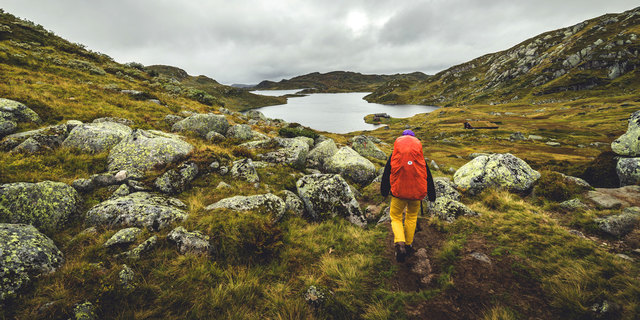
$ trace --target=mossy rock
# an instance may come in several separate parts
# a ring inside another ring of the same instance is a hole
[[[623,158],[619,159],[616,167],[616,171],[619,178],[621,186],[632,185],[640,185],[640,156],[635,158]]]
[[[227,130],[226,135],[227,138],[232,138],[240,140],[249,140],[253,139],[255,135],[253,130],[252,130],[251,126],[244,124],[237,124],[232,126]]]
[[[74,214],[78,211],[80,204],[80,198],[76,190],[70,186],[63,183],[50,181],[35,183],[26,183],[22,182],[7,184],[0,186],[0,222],[31,224],[39,230],[46,233],[57,231],[62,229],[70,216]]]
[[[41,123],[41,120],[37,113],[32,110],[23,104],[19,102],[7,99],[0,98],[0,110],[11,115],[13,120],[19,122],[30,122]]]
[[[206,207],[205,210],[211,210],[223,208],[239,211],[254,211],[263,214],[271,215],[277,220],[281,218],[284,214],[286,209],[286,204],[281,198],[269,193],[265,194],[248,196],[237,196],[226,198]]]
[[[124,138],[131,134],[132,130],[128,126],[113,122],[98,122],[100,123],[82,124],[74,127],[62,144],[65,147],[73,148],[88,153],[97,153],[109,150]]]
[[[366,226],[366,220],[352,191],[348,184],[340,175],[334,174],[314,174],[302,177],[296,183],[298,195],[304,204],[308,214],[313,220],[320,221],[335,217],[342,217],[354,224],[361,227]]]
[[[628,124],[628,128],[625,134],[624,134],[614,141],[612,142],[611,147],[612,151],[619,155],[636,157],[634,156],[640,156],[640,110],[633,113],[630,118]]]
[[[375,166],[372,162],[365,158],[349,147],[342,147],[331,157],[325,160],[324,168],[327,172],[340,174],[350,179],[359,184],[364,185],[368,184],[375,178],[376,174]]]
[[[504,154],[500,154],[482,155],[469,162],[456,171],[454,175],[454,183],[461,189],[472,194],[477,194],[487,188],[499,188],[508,190],[514,192],[525,192],[530,191],[534,184],[540,177],[540,173],[534,170],[524,161],[508,153]]]
[[[53,272],[62,264],[64,260],[62,254],[55,245],[53,241],[41,233],[34,226],[23,224],[10,224],[0,223],[0,272],[0,301],[15,295],[16,291],[31,281],[31,279],[40,275]]]
[[[363,136],[357,136],[352,139],[352,148],[361,155],[365,157],[368,157],[383,160],[387,158],[386,154],[381,150],[371,141],[367,137]]]
[[[229,127],[229,123],[225,116],[212,114],[195,114],[177,122],[172,127],[172,131],[177,132],[190,132],[204,138],[209,132],[214,131],[224,135],[227,131]]]
[[[337,153],[338,149],[333,139],[328,139],[321,142],[316,145],[309,153],[307,157],[308,162],[312,163],[314,167],[318,167],[319,168],[323,166],[325,161]]]

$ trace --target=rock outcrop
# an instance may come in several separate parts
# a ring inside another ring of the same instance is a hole
[[[309,153],[307,157],[307,162],[309,167],[318,168],[323,168],[325,161],[337,153],[338,149],[333,139],[327,139],[317,144]]]
[[[214,131],[222,135],[226,134],[230,124],[224,115],[217,115],[211,113],[207,114],[195,114],[177,122],[172,127],[172,131],[177,132],[189,132],[204,138],[209,132]]]
[[[90,153],[97,153],[110,150],[114,146],[120,142],[124,138],[131,134],[132,130],[128,126],[114,122],[99,122],[97,123],[83,124],[75,126],[69,133],[66,139],[63,141],[62,146],[71,148]]]
[[[199,172],[197,165],[191,162],[181,164],[177,169],[171,169],[155,180],[154,184],[157,189],[164,193],[171,194],[176,194],[186,190],[188,186],[197,176]]]
[[[306,214],[305,206],[304,204],[298,195],[288,190],[282,190],[282,198],[285,202],[287,211],[291,211],[294,214],[298,216],[305,216]]]
[[[305,166],[310,147],[308,141],[303,137],[298,137],[294,138],[276,138],[272,140],[282,147],[275,151],[259,155],[260,159],[268,162],[285,164],[300,168]],[[260,144],[265,144],[269,142],[260,142]]]
[[[260,180],[253,162],[250,158],[247,158],[234,161],[231,170],[230,170],[232,177],[241,179],[251,183],[259,182]]]
[[[0,222],[31,224],[42,232],[48,233],[60,230],[65,224],[70,217],[78,211],[80,204],[80,198],[76,190],[70,186],[59,182],[46,181],[37,183],[23,183],[25,182],[7,184],[0,186]]]
[[[1,255],[0,264],[0,301],[12,296],[22,287],[30,282],[32,278],[37,276],[55,271],[64,261],[62,254],[55,245],[53,241],[41,233],[34,227],[30,225],[20,224],[10,224],[0,223],[0,251]]]
[[[633,113],[630,117],[628,123],[628,127],[626,133],[621,136],[617,139],[611,143],[611,147],[612,151],[621,156],[636,157],[640,156],[640,110]]]
[[[265,194],[248,196],[236,196],[223,199],[206,207],[205,210],[211,210],[223,208],[238,211],[254,211],[263,214],[270,214],[274,216],[276,220],[280,219],[284,214],[286,209],[286,204],[281,198],[269,193]]]
[[[348,178],[361,185],[365,185],[371,182],[376,176],[376,172],[374,164],[370,161],[362,156],[352,149],[348,147],[342,147],[331,157],[325,160],[324,169],[330,173],[336,173]]]
[[[361,155],[367,157],[379,159],[384,160],[387,158],[385,153],[376,146],[370,139],[365,136],[355,136],[352,140],[352,146],[351,144],[352,149]]]
[[[307,175],[299,179],[296,184],[298,194],[303,202],[308,214],[313,220],[320,221],[328,219],[337,216],[345,218],[350,222],[363,228],[366,224],[366,220],[349,186],[341,176],[336,174],[314,174],[312,175]]]
[[[252,130],[251,126],[244,124],[237,124],[230,127],[229,128],[226,133],[226,137],[241,140],[249,140],[253,139],[255,135],[253,130]]]
[[[173,223],[185,220],[189,214],[182,209],[186,209],[186,205],[179,200],[174,198],[170,198],[156,194],[144,192],[136,192],[123,197],[107,200],[91,208],[86,215],[86,221],[89,225],[113,227],[126,227],[130,226],[141,227],[156,231],[168,227]]]
[[[211,248],[209,241],[209,237],[205,235],[198,231],[188,232],[184,227],[180,226],[171,231],[167,236],[168,240],[174,243],[178,246],[178,249],[181,254],[189,253],[198,254],[207,254],[210,252]]]
[[[598,226],[603,232],[619,237],[621,237],[627,234],[633,230],[640,220],[640,207],[630,207],[625,209],[621,214],[595,219],[595,221]]]
[[[524,161],[508,153],[504,154],[480,155],[466,164],[456,171],[454,175],[454,182],[458,188],[463,190],[471,194],[476,194],[487,188],[502,188],[514,192],[526,192],[530,190],[534,184],[540,177],[540,173],[534,170]]]

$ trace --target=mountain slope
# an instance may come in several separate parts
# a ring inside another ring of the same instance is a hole
[[[385,83],[392,80],[400,80],[415,81],[427,79],[429,76],[420,72],[416,72],[407,74],[383,75],[368,75],[354,72],[340,71],[336,71],[322,74],[317,72],[295,77],[290,79],[284,79],[278,82],[268,81],[264,81],[255,86],[254,89],[261,90],[278,90],[301,89],[307,89],[306,92],[369,92],[374,90]]]
[[[391,81],[364,98],[371,102],[403,104],[408,103],[431,105],[444,105],[486,103],[502,103],[512,101],[528,101],[534,103],[599,96],[614,96],[631,94],[640,84],[637,68],[640,64],[640,7],[620,14],[609,14],[562,29],[548,32],[527,40],[505,51],[485,55],[471,61],[449,68],[424,81],[410,82]]]

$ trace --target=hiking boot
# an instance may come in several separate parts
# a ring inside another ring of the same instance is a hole
[[[403,242],[399,242],[395,244],[396,254],[396,261],[399,262],[404,262],[406,257],[407,252],[406,254],[405,243]]]
[[[415,252],[416,251],[413,247],[412,245],[405,245],[406,256],[408,257],[412,256]]]

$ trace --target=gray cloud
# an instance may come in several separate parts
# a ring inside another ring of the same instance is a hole
[[[9,12],[42,25],[70,41],[86,44],[90,49],[108,54],[120,62],[136,61],[145,64],[166,64],[180,67],[195,75],[204,74],[224,83],[256,83],[264,79],[277,80],[316,71],[321,72],[344,70],[368,73],[391,73],[420,71],[432,73],[487,53],[503,50],[540,33],[567,26],[607,13],[621,12],[638,6],[637,1],[623,0],[548,0],[526,1],[491,0],[482,1],[460,0],[365,0],[343,1],[338,0],[220,1],[191,0],[187,1],[161,0],[109,1],[61,0],[3,0],[2,8]]]

